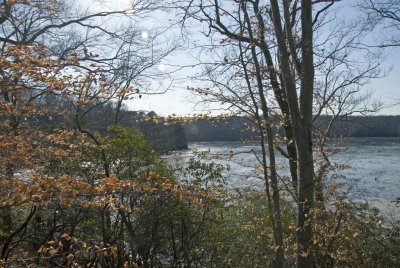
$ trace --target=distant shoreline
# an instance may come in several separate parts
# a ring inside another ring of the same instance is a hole
[[[257,132],[254,131],[255,127],[249,120],[243,117],[232,117],[225,119],[216,119],[199,120],[183,125],[187,142],[216,141],[239,141],[257,139]],[[333,125],[329,135],[334,138],[347,137],[400,137],[400,116],[351,116],[338,119]],[[321,116],[315,123],[316,126],[322,127],[330,121],[330,116]],[[277,134],[282,135],[284,130],[280,128],[274,130]]]

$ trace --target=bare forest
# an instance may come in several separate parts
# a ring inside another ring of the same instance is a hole
[[[393,200],[394,214],[387,214],[368,202],[351,199],[350,181],[340,174],[343,169],[351,169],[350,164],[337,162],[338,141],[351,137],[393,137],[393,143],[400,143],[400,98],[383,99],[376,96],[380,88],[371,89],[371,83],[385,87],[381,81],[396,71],[396,66],[387,66],[385,62],[397,56],[400,45],[400,0],[354,0],[112,0],[1,0],[0,5],[0,267],[268,267],[398,267],[400,263],[400,189]],[[238,141],[258,146],[245,153],[252,156],[251,175],[261,182],[261,187],[244,187],[247,178],[227,163],[236,155],[188,150],[192,141]],[[172,102],[166,95],[179,90],[189,94],[191,103],[204,108],[189,115],[157,113],[158,106]],[[137,109],[135,105],[155,96],[165,98],[149,110]],[[398,113],[384,117],[387,108]],[[374,177],[377,184],[386,177]]]

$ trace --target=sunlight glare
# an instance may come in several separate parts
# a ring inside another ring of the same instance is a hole
[[[141,34],[141,36],[143,39],[147,39],[149,36],[150,35],[146,32],[144,30]]]

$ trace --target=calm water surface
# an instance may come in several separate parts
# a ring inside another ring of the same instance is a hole
[[[400,208],[395,206],[394,200],[400,197],[400,138],[349,138],[344,141],[334,141],[333,143],[338,152],[331,155],[331,163],[344,164],[348,167],[338,172],[340,176],[337,180],[344,182],[349,186],[353,186],[349,196],[355,200],[361,200],[366,201],[379,208],[395,214],[400,215]],[[228,184],[232,187],[263,187],[263,182],[257,176],[255,169],[258,165],[255,153],[259,155],[261,151],[256,143],[250,143],[244,144],[240,142],[197,142],[189,144],[189,151],[184,155],[184,159],[190,157],[194,151],[202,152],[207,150],[212,154],[220,155],[224,157],[231,156],[230,160],[222,159],[214,160],[222,164],[227,164],[231,167],[230,171],[226,173]],[[280,174],[288,175],[288,167],[285,159],[277,152],[277,161]]]

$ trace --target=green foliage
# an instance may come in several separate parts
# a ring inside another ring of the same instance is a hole
[[[103,145],[102,148],[106,153],[107,161],[111,168],[113,174],[116,174],[119,179],[133,179],[142,180],[146,178],[149,171],[153,169],[160,162],[156,153],[152,150],[143,134],[139,131],[135,129],[127,129],[120,126],[109,127],[110,135],[102,140]]]
[[[188,186],[192,185],[196,185],[205,189],[211,188],[211,190],[217,188],[221,189],[226,186],[226,182],[224,176],[222,175],[223,171],[228,170],[229,172],[229,166],[226,166],[212,162],[207,163],[199,161],[194,158],[190,158],[186,164],[186,166],[183,171],[182,177],[183,179],[183,183],[187,184]]]

